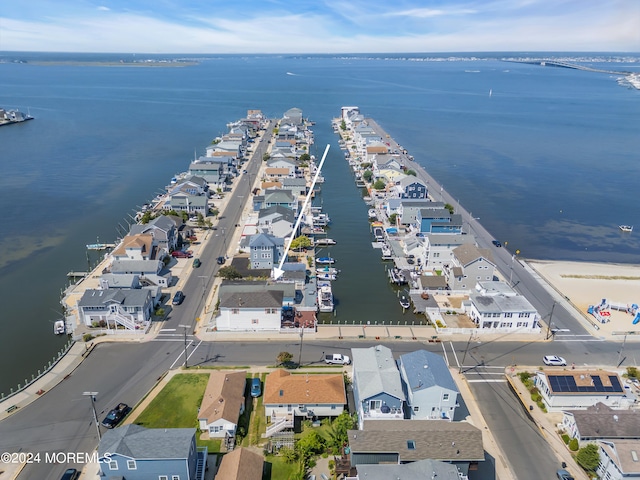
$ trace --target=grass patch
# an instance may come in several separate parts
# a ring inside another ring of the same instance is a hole
[[[222,439],[217,439],[203,440],[196,437],[196,443],[198,447],[202,447],[206,446],[209,453],[219,453],[221,450]]]
[[[197,420],[197,415],[209,378],[209,374],[193,374],[185,373],[174,376],[133,423],[149,428],[185,428],[198,427]]]
[[[283,457],[272,455],[267,455],[265,459],[265,470],[266,474],[263,478],[263,480],[274,480],[295,478],[295,473],[300,469],[298,462],[291,463],[287,463]]]

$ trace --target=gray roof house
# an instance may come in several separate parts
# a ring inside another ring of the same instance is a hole
[[[440,419],[453,420],[458,400],[459,391],[444,359],[441,355],[422,350],[400,355],[398,362],[400,373],[406,389],[409,413],[412,419]]]
[[[105,290],[95,289],[87,289],[77,303],[78,314],[79,318],[85,325],[90,326],[96,325],[115,330],[121,325],[131,331],[143,333],[149,328],[153,305],[152,294],[148,289],[123,289],[119,288]]]
[[[287,177],[281,179],[281,182],[283,189],[290,190],[293,194],[298,196],[302,196],[306,195],[308,190],[307,183],[305,178],[291,178]]]
[[[490,249],[481,249],[472,244],[467,243],[455,248],[451,251],[453,255],[449,264],[445,264],[443,271],[451,290],[465,290],[469,291],[475,288],[477,282],[493,281],[496,267]]]
[[[217,188],[223,188],[226,183],[229,172],[228,159],[221,157],[200,157],[197,161],[191,162],[188,170],[189,174],[203,178],[210,184]]]
[[[436,422],[421,420],[365,420],[362,430],[348,430],[348,440],[350,449],[351,465],[388,463],[401,464],[427,459],[431,459],[455,464],[463,472],[468,470],[469,464],[484,461],[485,457],[481,430],[466,422]]]
[[[424,199],[401,199],[401,203],[397,209],[401,217],[400,221],[403,225],[407,225],[415,223],[417,219],[418,213],[420,210],[425,208],[438,209],[444,208],[444,202],[433,202],[426,198]]]
[[[427,240],[426,248],[427,256],[425,265],[431,268],[440,269],[443,265],[451,263],[453,258],[453,250],[461,245],[470,244],[475,244],[475,237],[472,235],[446,234],[433,234],[429,233],[422,236]]]
[[[250,264],[252,269],[270,269],[278,265],[284,253],[284,239],[268,234],[260,233],[251,236],[249,243],[250,253]]]
[[[161,215],[149,221],[147,224],[135,224],[130,227],[129,235],[146,234],[151,234],[158,247],[168,252],[175,248],[177,244],[178,236],[176,223],[169,217],[165,215]]]
[[[190,214],[195,214],[199,213],[206,217],[208,213],[208,197],[205,195],[196,195],[186,194],[182,192],[178,192],[169,196],[163,206],[164,210],[173,210],[177,212],[184,211]]]
[[[564,410],[563,415],[562,428],[573,438],[577,438],[579,442],[589,442],[597,440],[640,440],[640,413],[635,409],[613,409],[601,402],[582,410]]]
[[[282,238],[290,236],[293,232],[293,227],[296,221],[295,214],[291,209],[278,205],[262,209],[258,212],[258,226],[260,231]]]
[[[106,431],[99,443],[98,450],[100,477],[105,478],[133,480],[147,480],[151,478],[164,480],[175,479],[203,480],[206,465],[207,447],[196,448],[195,428],[164,428],[148,429],[133,423]]]
[[[447,480],[466,480],[469,478],[465,475],[461,475],[457,467],[451,464],[435,460],[427,459],[404,464],[359,464],[357,467],[357,475],[354,480],[394,480],[398,479],[407,480],[424,480],[428,479]]]
[[[253,197],[253,210],[256,211],[278,205],[283,206],[290,209],[297,214],[299,202],[298,201],[298,197],[289,190],[275,189],[267,189],[263,195],[257,195]]]
[[[403,406],[405,396],[402,386],[401,377],[390,349],[381,345],[368,348],[352,348],[353,374],[353,386],[355,405],[358,414],[360,429],[365,419],[404,419]]]
[[[293,107],[284,112],[282,120],[288,123],[295,125],[301,125],[303,122],[302,109],[295,107]]]
[[[469,301],[464,304],[469,316],[479,328],[505,329],[503,331],[519,331],[523,333],[538,333],[540,328],[539,321],[540,317],[538,312],[529,301],[504,282],[495,281],[479,282],[476,287],[479,293],[469,294]]]

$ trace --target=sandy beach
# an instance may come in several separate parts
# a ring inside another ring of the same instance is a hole
[[[536,271],[550,284],[573,304],[578,309],[586,315],[589,305],[598,305],[604,298],[609,302],[619,303],[627,305],[636,304],[640,305],[640,265],[557,261],[528,260],[525,262]],[[640,333],[640,323],[632,325],[633,316],[627,312],[609,309],[611,322],[599,324],[600,328],[599,335],[609,335],[614,332],[627,331],[636,331]],[[593,322],[595,317],[588,315]]]

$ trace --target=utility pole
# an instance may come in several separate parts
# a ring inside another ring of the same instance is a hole
[[[625,333],[622,345],[620,350],[619,353],[617,364],[618,368],[621,364],[621,361],[623,353],[625,346],[628,333]]]
[[[82,396],[85,396],[89,397],[91,404],[93,415],[94,421],[96,428],[98,436],[98,440],[100,441],[101,439],[101,435],[98,420],[96,411],[95,406],[95,398],[98,394],[100,392],[83,392]]]
[[[469,347],[473,334],[474,333],[471,333],[467,342],[464,353],[462,361],[459,367],[459,373],[462,373],[462,370],[466,357]]]
[[[187,345],[187,328],[189,328],[189,326],[185,325],[178,325],[178,326],[183,328],[184,330],[184,361],[185,369],[188,369]]]
[[[298,363],[298,368],[302,367],[301,366],[301,359],[303,344],[303,340],[304,328],[302,325],[300,328],[300,345]]]
[[[555,306],[556,306],[556,302],[554,301],[549,317],[547,325],[547,333],[546,338],[547,340],[550,338],[551,334],[551,328],[552,318]]]

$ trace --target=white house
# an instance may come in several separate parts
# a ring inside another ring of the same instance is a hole
[[[598,440],[640,440],[640,415],[636,409],[613,409],[600,402],[581,410],[567,410],[563,412],[562,429],[572,438],[576,438],[580,443]]]
[[[517,331],[524,333],[539,333],[539,314],[527,299],[513,290],[507,283],[495,281],[479,282],[477,286],[478,293],[470,294],[468,302],[464,302],[469,316],[479,328],[488,329],[503,329]]]
[[[245,404],[246,372],[242,371],[229,372],[212,370],[209,375],[209,379],[198,413],[198,421],[200,430],[208,433],[210,438],[224,438],[229,442],[235,437],[239,417],[244,411]]]
[[[459,391],[444,359],[441,355],[421,350],[399,356],[399,369],[407,394],[407,402],[412,419],[427,419],[431,420],[440,419],[453,420],[458,402]]]
[[[596,471],[600,479],[613,480],[640,479],[640,461],[639,457],[640,451],[640,441],[636,440],[616,440],[612,441],[603,441],[599,442],[599,449],[600,463]]]
[[[87,326],[98,326],[115,330],[120,326],[132,331],[145,332],[150,323],[153,305],[152,293],[146,289],[134,289],[118,288],[116,289],[87,289],[77,303],[79,319]]]

